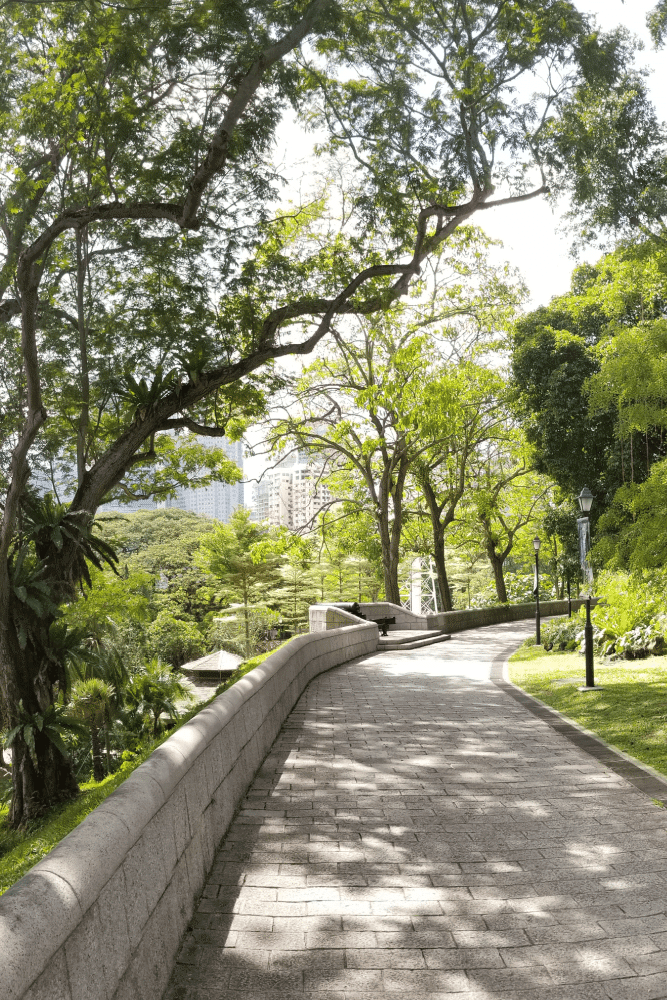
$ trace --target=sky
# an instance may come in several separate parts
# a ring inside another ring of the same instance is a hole
[[[471,221],[482,226],[489,235],[504,244],[494,252],[498,262],[506,260],[518,270],[528,288],[530,296],[525,308],[532,309],[549,302],[552,297],[568,291],[573,267],[585,260],[594,262],[601,253],[592,246],[582,258],[573,258],[570,251],[573,236],[565,230],[562,217],[567,205],[551,207],[544,199],[537,198],[523,204],[485,211]],[[646,15],[655,6],[656,0],[578,0],[579,9],[595,16],[601,29],[608,31],[621,23],[643,42],[645,49],[637,54],[636,63],[650,70],[649,89],[660,120],[667,121],[667,47],[656,53],[646,27]],[[306,142],[313,143],[312,136],[307,138],[291,123],[285,123],[285,130],[278,138],[278,156],[281,157],[281,146],[286,160],[291,160],[290,151]],[[266,465],[265,459],[249,458],[245,461],[244,471],[246,479],[257,476]],[[251,485],[246,483],[245,503],[251,505]],[[257,435],[250,433],[250,440],[256,439]]]
[[[520,272],[530,291],[528,309],[547,304],[553,296],[568,292],[571,272],[578,262],[570,254],[571,236],[564,231],[560,212],[551,208],[544,199],[536,199],[521,205],[496,209],[484,213],[483,219],[477,220],[491,237],[502,240],[504,247],[499,253],[499,258],[509,260]],[[667,120],[667,48],[655,52],[646,25],[646,15],[655,5],[655,0],[597,0],[581,0],[577,5],[580,9],[596,16],[601,29],[608,30],[621,23],[644,41],[645,49],[637,55],[637,65],[648,67],[652,71],[648,81],[652,98],[661,120]],[[601,255],[592,248],[582,260],[594,261]]]

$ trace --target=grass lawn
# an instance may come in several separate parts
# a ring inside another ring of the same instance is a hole
[[[577,687],[586,682],[584,656],[576,653],[546,653],[542,647],[521,647],[510,659],[509,676],[512,682],[544,703],[556,709],[627,754],[667,775],[667,656],[611,663],[595,662],[595,682],[603,689],[593,692],[579,692]]]

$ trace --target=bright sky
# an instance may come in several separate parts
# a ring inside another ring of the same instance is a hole
[[[548,303],[552,296],[566,292],[569,288],[571,271],[577,262],[570,255],[571,235],[559,231],[560,217],[541,198],[518,206],[497,209],[484,213],[475,220],[493,237],[502,240],[504,248],[499,254],[518,268],[531,293],[530,307]],[[637,55],[637,63],[653,70],[649,79],[651,95],[660,119],[667,120],[667,49],[655,52],[646,27],[646,14],[656,5],[654,0],[581,0],[578,5],[583,10],[595,15],[601,28],[606,31],[621,23],[644,41],[645,49]],[[593,261],[600,255],[592,248],[586,259]]]

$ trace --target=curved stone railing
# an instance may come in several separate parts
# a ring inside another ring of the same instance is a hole
[[[370,620],[393,616],[396,620],[395,624],[388,626],[388,631],[442,629],[453,632],[507,622],[529,619],[535,617],[535,604],[498,605],[477,609],[464,609],[430,615],[419,615],[405,608],[386,602],[360,603],[361,612]],[[310,628],[312,632],[336,629],[357,620],[353,615],[332,606],[323,604],[310,607]],[[542,618],[568,614],[568,600],[542,601],[540,605]],[[573,599],[571,603],[574,612],[585,604],[585,600]],[[591,603],[598,603],[595,597]]]
[[[0,999],[7,1000],[156,1000],[164,993],[180,941],[188,924],[217,847],[253,777],[278,734],[281,725],[312,678],[331,667],[376,650],[378,626],[368,623],[323,633],[300,636],[268,658],[167,739],[128,779],[42,860],[0,898]]]

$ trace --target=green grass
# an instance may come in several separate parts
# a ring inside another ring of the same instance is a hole
[[[23,876],[110,794],[166,739],[178,728],[199,712],[223,691],[230,687],[275,651],[274,649],[242,662],[232,675],[217,688],[214,696],[206,702],[201,702],[180,717],[177,725],[137,754],[134,759],[123,764],[122,769],[97,783],[93,781],[81,784],[81,794],[74,800],[53,807],[26,829],[16,830],[9,828],[6,822],[10,806],[0,807],[0,895]],[[291,639],[275,648],[280,649]]]
[[[667,656],[653,657],[642,660],[609,663],[595,662],[595,682],[601,686],[601,691],[580,692],[577,687],[584,683],[585,671],[584,657],[577,653],[546,653],[542,647],[529,646],[520,648],[510,659],[509,676],[511,681],[524,690],[598,735],[608,743],[661,772],[667,774]]]
[[[123,765],[123,769],[107,777],[98,783],[93,781],[81,784],[81,794],[74,800],[53,807],[25,830],[12,830],[7,824],[8,806],[0,810],[0,895],[24,875],[116,788],[123,782],[128,775],[148,757],[155,747],[152,746],[134,760]]]
[[[276,651],[289,644],[296,637],[292,637],[279,645],[272,649],[241,662],[230,677],[221,683],[216,689],[216,696],[229,688],[246,674],[260,664]]]

